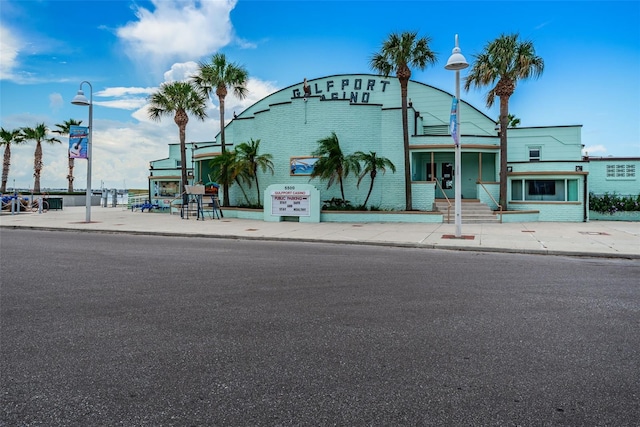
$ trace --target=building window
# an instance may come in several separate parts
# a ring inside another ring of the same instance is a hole
[[[579,183],[577,179],[558,179],[554,180],[511,180],[511,201],[578,201],[579,187]]]
[[[179,181],[154,181],[152,188],[152,197],[175,197],[180,194],[179,189]]]
[[[541,147],[529,147],[529,161],[534,162],[536,162],[540,161]]]
[[[635,178],[636,174],[636,169],[634,164],[610,164],[606,166],[606,178]]]
[[[556,181],[552,180],[527,180],[527,186],[528,190],[527,195],[532,196],[556,196]]]

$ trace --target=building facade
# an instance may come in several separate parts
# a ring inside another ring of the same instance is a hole
[[[229,121],[225,128],[227,150],[250,140],[260,140],[260,154],[272,154],[274,173],[260,173],[261,190],[273,185],[311,184],[319,190],[321,200],[341,197],[339,186],[328,187],[326,182],[310,178],[317,141],[335,133],[345,156],[358,151],[373,152],[392,161],[397,170],[378,174],[367,205],[383,211],[401,211],[405,209],[404,162],[400,85],[397,78],[366,74],[344,74],[308,80],[310,92],[305,95],[304,81],[282,89],[260,100]],[[508,205],[503,207],[502,221],[584,221],[588,219],[588,184],[589,162],[582,157],[581,126],[511,127],[508,132]],[[415,211],[433,214],[437,200],[454,200],[454,143],[449,130],[452,94],[420,82],[410,81],[408,86],[410,163],[412,206]],[[497,212],[499,195],[500,138],[494,120],[462,100],[459,105],[461,140],[461,193],[463,201],[479,201]],[[169,158],[152,161],[150,165],[149,188],[151,197],[161,205],[166,205],[180,195],[180,144],[169,144]],[[205,184],[212,180],[209,162],[221,153],[220,134],[215,141],[188,143],[187,148],[188,170],[193,182]],[[357,187],[357,176],[349,175],[344,182],[345,197],[354,207],[363,203],[369,190],[368,177]],[[237,184],[229,187],[230,205],[245,204],[245,197]],[[255,189],[244,188],[254,203],[258,201]]]
[[[622,196],[637,196],[640,192],[640,157],[587,157],[589,164],[589,189],[594,195],[615,194]]]

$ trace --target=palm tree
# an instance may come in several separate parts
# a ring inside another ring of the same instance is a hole
[[[221,152],[226,152],[225,137],[224,114],[225,98],[228,92],[228,88],[232,89],[235,96],[240,99],[244,99],[248,91],[246,87],[248,76],[247,70],[239,64],[228,62],[224,54],[218,53],[213,55],[209,63],[204,62],[200,62],[198,72],[192,79],[195,83],[204,93],[208,98],[215,88],[215,93],[219,100],[220,118]],[[229,205],[228,187],[223,184],[223,205]]]
[[[203,121],[207,115],[205,110],[206,102],[205,96],[189,82],[173,82],[169,83],[163,83],[158,92],[149,96],[149,117],[155,121],[159,121],[162,116],[169,116],[174,115],[174,121],[179,129],[180,148],[181,158],[181,192],[183,195],[183,203],[187,204],[187,196],[185,192],[185,185],[187,184],[186,137],[186,127],[189,120],[189,114],[193,114],[197,118]]]
[[[328,181],[327,189],[337,180],[339,184],[343,202],[347,202],[344,193],[343,178],[347,177],[352,169],[358,174],[360,171],[360,165],[353,155],[349,156],[345,156],[342,152],[338,138],[333,131],[330,136],[321,139],[317,141],[318,147],[311,155],[319,158],[315,164],[312,172],[309,178],[314,178],[318,177]]]
[[[47,126],[43,123],[39,123],[33,128],[27,128],[29,127],[22,128],[22,138],[25,140],[32,140],[36,141],[36,146],[34,156],[34,187],[33,189],[34,193],[41,193],[40,183],[40,179],[43,162],[42,141],[46,142],[50,144],[61,143],[59,139],[52,137],[46,137],[49,130]]]
[[[58,129],[52,131],[55,133],[68,136],[70,133],[70,128],[73,126],[79,126],[83,122],[73,119],[66,120],[61,124],[54,124]],[[73,194],[73,184],[74,178],[73,174],[74,164],[74,158],[68,155],[68,173],[67,177],[68,181],[68,192]]]
[[[248,169],[238,162],[238,154],[236,150],[231,151],[226,151],[217,156],[209,162],[209,166],[212,168],[214,180],[229,188],[235,181],[237,183],[243,194],[246,201],[247,205],[252,205],[242,185],[241,180],[248,183],[250,187],[251,179]]]
[[[5,128],[0,128],[0,144],[5,146],[4,152],[2,174],[0,190],[0,194],[5,193],[6,191],[6,187],[10,165],[11,153],[11,144],[19,144],[23,142],[23,140],[20,129],[17,129],[9,131],[4,129]]]
[[[386,168],[389,168],[394,174],[396,171],[396,167],[390,160],[384,157],[380,157],[374,152],[365,153],[361,151],[357,151],[353,155],[356,160],[364,163],[364,167],[360,175],[357,184],[358,188],[362,180],[366,175],[370,175],[370,187],[363,205],[365,208],[371,194],[378,171],[386,172]]]
[[[485,86],[491,87],[486,96],[486,104],[488,108],[492,107],[496,96],[500,98],[500,191],[499,202],[505,209],[507,206],[507,130],[509,126],[509,116],[508,107],[509,99],[514,92],[518,81],[527,79],[531,77],[538,78],[544,71],[544,60],[535,54],[535,50],[532,41],[519,41],[518,33],[509,35],[504,34],[487,44],[479,55],[475,55],[475,60],[465,80],[465,88],[467,92],[471,86],[478,88]]]
[[[258,169],[265,173],[270,169],[272,176],[274,172],[272,158],[272,154],[258,154],[260,143],[260,139],[256,140],[250,139],[250,141],[239,144],[236,148],[236,150],[238,157],[238,161],[245,164],[249,172],[249,176],[254,178],[256,184],[258,205],[260,207],[262,206],[258,177]]]
[[[508,128],[514,128],[520,125],[521,121],[520,119],[513,114],[509,113],[508,116]],[[500,125],[500,118],[499,116],[497,122],[496,120],[496,125]]]
[[[417,32],[405,32],[403,33],[393,33],[383,42],[380,52],[373,55],[370,62],[371,68],[388,77],[394,70],[399,81],[401,89],[401,99],[403,134],[404,154],[405,184],[406,210],[412,210],[411,179],[411,167],[409,145],[409,135],[407,109],[408,83],[411,77],[411,67],[416,67],[422,71],[428,64],[435,64],[437,56],[429,47],[430,37],[418,38]]]

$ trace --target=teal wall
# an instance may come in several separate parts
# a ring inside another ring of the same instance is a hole
[[[403,151],[397,147],[402,145],[402,132],[397,133],[397,129],[389,129],[389,124],[399,122],[399,110],[391,110],[383,111],[380,105],[352,105],[347,101],[323,101],[316,96],[305,101],[301,97],[284,103],[272,105],[270,109],[257,113],[254,118],[245,120],[234,120],[226,129],[233,129],[233,140],[227,136],[227,141],[237,144],[253,138],[261,141],[261,152],[272,154],[275,174],[260,175],[261,186],[265,188],[270,185],[287,183],[296,184],[312,184],[320,190],[322,200],[341,197],[338,184],[327,189],[326,182],[300,175],[290,176],[290,160],[292,156],[310,156],[317,148],[317,140],[330,136],[335,131],[344,154],[351,154],[357,151],[375,151],[377,155],[389,158],[399,170],[395,175],[390,170],[385,174],[379,173],[368,204],[385,208],[393,208],[404,200],[403,187]],[[358,177],[351,175],[344,180],[345,197],[355,205],[364,203],[370,182],[368,177],[363,179],[360,188],[356,187]],[[238,200],[240,192],[237,186],[231,186],[230,193],[232,200]]]
[[[529,161],[529,147],[540,147],[540,161],[572,161],[581,160],[582,156],[581,130],[581,126],[556,126],[554,127],[514,128],[510,128],[507,133],[509,142],[508,149],[508,158],[509,162],[518,162]]]
[[[601,196],[606,193],[615,193],[619,195],[628,195],[637,196],[640,192],[640,158],[589,158],[589,191]],[[616,168],[613,174],[611,168]],[[622,173],[622,168],[624,168],[624,173]]]

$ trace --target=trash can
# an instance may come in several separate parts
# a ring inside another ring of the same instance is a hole
[[[49,210],[62,210],[63,208],[63,198],[61,197],[49,197],[45,200],[47,201],[49,206]]]

